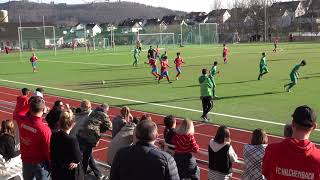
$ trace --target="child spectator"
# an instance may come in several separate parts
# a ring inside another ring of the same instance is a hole
[[[69,108],[65,111],[62,111],[59,120],[59,124],[60,130],[52,135],[51,140],[50,150],[51,162],[51,176],[52,180],[84,180],[83,170],[80,164],[81,160],[81,154],[78,142],[76,138],[70,135],[71,130],[75,124],[75,118],[71,110]]]
[[[209,166],[208,179],[211,180],[218,180],[231,179],[232,175],[232,163],[237,161],[237,156],[233,148],[230,143],[231,143],[230,133],[228,128],[225,126],[220,126],[218,129],[216,134],[214,138],[209,141],[209,145],[208,149],[209,155]]]
[[[185,119],[177,129],[175,134],[172,139],[172,144],[175,145],[175,149],[174,158],[176,162],[180,179],[187,178],[188,180],[188,178],[192,180],[198,180],[200,177],[200,171],[197,165],[196,160],[191,153],[195,153],[199,151],[199,146],[196,142],[194,135],[194,126],[192,121]]]
[[[164,122],[165,128],[163,133],[165,142],[166,143],[169,145],[172,145],[172,139],[176,132],[176,118],[171,115],[164,117]],[[168,146],[168,148],[166,150],[168,153],[173,155],[174,153],[174,147]]]
[[[266,133],[265,130],[259,129],[255,129],[252,134],[251,144],[246,144],[244,147],[244,159],[245,167],[244,172],[242,176],[242,180],[253,180],[251,179],[258,180],[263,180],[265,179],[263,175],[262,174],[262,161],[265,151],[266,146],[267,148],[268,138]]]
[[[0,153],[5,160],[8,161],[8,160],[17,156],[20,154],[19,151],[16,150],[15,145],[16,145],[15,140],[15,129],[14,122],[11,120],[5,120],[1,122],[0,140]]]

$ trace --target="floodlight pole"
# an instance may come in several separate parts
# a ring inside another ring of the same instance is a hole
[[[267,42],[267,7],[266,9],[267,5],[267,0],[264,0],[264,41]]]
[[[180,24],[180,35],[181,41],[180,42],[180,46],[182,46],[183,42],[182,37],[183,39],[182,30],[182,24]]]
[[[22,45],[21,47],[22,42],[21,31],[20,33],[21,29],[21,18],[19,14],[19,23],[18,32],[19,46],[19,50],[20,62],[22,59]]]
[[[56,57],[56,40],[55,27],[53,27],[54,43],[54,54]]]

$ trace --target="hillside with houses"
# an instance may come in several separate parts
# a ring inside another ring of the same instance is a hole
[[[264,21],[265,17],[265,9],[263,6],[255,5],[250,7],[244,8],[239,7],[230,9],[216,9],[208,13],[204,12],[194,12],[183,14],[174,14],[170,13],[164,16],[152,17],[148,17],[142,16],[138,18],[128,17],[119,22],[112,22],[100,20],[99,21],[87,23],[79,21],[73,25],[56,26],[56,33],[57,39],[64,39],[61,41],[70,43],[75,38],[78,42],[82,42],[87,38],[106,38],[109,42],[111,32],[118,38],[116,44],[133,44],[137,38],[137,34],[164,33],[172,33],[176,40],[172,40],[181,43],[201,43],[201,39],[216,38],[211,42],[260,41],[264,41],[265,25]],[[303,1],[275,2],[266,8],[266,17],[267,21],[266,26],[268,41],[272,41],[272,37],[280,37],[284,42],[291,33],[299,38],[311,39],[314,37],[320,37],[320,1],[316,0],[306,0]],[[0,24],[0,40],[0,41],[5,42],[9,40],[18,41],[17,33],[18,23],[9,23]],[[22,26],[42,26],[42,22],[30,22],[28,23],[22,23]],[[198,37],[204,27],[210,28],[207,36]],[[49,21],[46,25],[57,25]],[[212,36],[213,32],[218,35]]]

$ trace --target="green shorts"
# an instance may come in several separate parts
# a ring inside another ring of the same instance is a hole
[[[267,72],[268,73],[269,72],[267,66],[260,66],[260,74]]]
[[[290,78],[293,83],[297,84],[297,76],[293,74],[290,74]]]

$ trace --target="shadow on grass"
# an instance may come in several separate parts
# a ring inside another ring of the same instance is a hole
[[[137,86],[152,85],[158,85],[157,80],[153,79],[151,77],[147,78],[130,78],[126,79],[108,80],[104,80],[106,84],[102,84],[102,81],[94,81],[85,83],[85,82],[79,84],[67,85],[77,88],[74,90],[79,90],[98,89],[116,88],[127,87]]]
[[[274,91],[272,92],[267,92],[263,93],[251,94],[242,95],[230,96],[219,97],[217,100],[233,99],[239,98],[252,97],[261,96],[272,95],[286,93],[283,91]]]
[[[33,72],[31,71],[27,72],[19,72],[5,73],[0,73],[0,76],[6,76],[11,75],[15,75],[28,74],[33,74]]]
[[[158,104],[165,103],[180,102],[184,102],[188,101],[199,100],[200,102],[200,97],[187,97],[183,98],[171,99],[159,101],[154,101],[142,103],[130,103],[120,104],[120,106],[127,106],[142,105],[153,103]]]
[[[301,79],[308,80],[309,79],[313,79],[320,78],[320,75],[316,75],[316,74],[320,74],[320,73],[315,73],[314,72],[315,76],[304,76],[298,79],[298,80]],[[283,79],[281,80],[286,80],[290,81],[290,79]]]
[[[268,60],[271,62],[284,61],[296,61],[298,60],[291,58],[293,59],[274,59]]]
[[[252,82],[259,81],[257,80],[246,80],[248,81],[243,81],[229,82],[221,83],[217,83],[217,86],[222,85],[237,84],[247,83]],[[194,85],[183,86],[175,87],[172,88],[186,88],[199,87],[200,89],[200,85],[198,84],[194,84]]]

